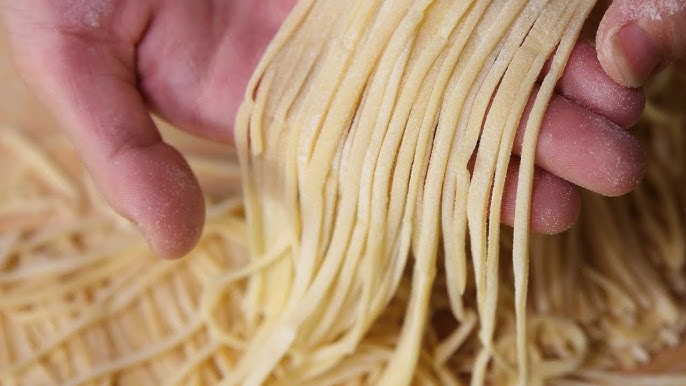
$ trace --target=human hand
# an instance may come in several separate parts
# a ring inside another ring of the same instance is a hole
[[[197,241],[204,221],[204,207],[199,185],[182,156],[162,141],[149,115],[148,108],[175,125],[199,135],[224,142],[231,141],[234,116],[251,73],[260,55],[296,0],[205,0],[192,2],[169,0],[75,0],[68,2],[29,0],[4,4],[4,19],[20,73],[59,119],[81,155],[100,190],[119,213],[137,223],[158,255],[169,257],[183,256]],[[562,231],[573,223],[581,205],[576,185],[608,195],[624,194],[639,181],[644,169],[640,145],[623,130],[637,119],[643,107],[643,92],[619,86],[604,73],[591,46],[579,43],[563,76],[543,122],[536,155],[537,168],[532,201],[532,231],[551,233]],[[502,222],[513,223],[517,156],[512,160],[503,203]],[[520,152],[521,135],[513,152]]]
[[[596,43],[601,64],[610,77],[619,83],[629,87],[638,87],[669,64],[683,59],[686,55],[686,0],[615,0],[608,8],[599,26]]]
[[[601,17],[596,34],[597,60],[592,54],[594,49],[584,43],[579,43],[558,86],[558,93],[627,129],[638,118],[643,108],[644,98],[641,91],[628,89],[639,87],[670,64],[675,64],[682,69],[686,69],[686,0],[599,0],[596,9]],[[605,195],[618,195],[628,192],[640,181],[645,169],[643,156],[635,141],[616,127],[597,123],[593,129],[574,123],[568,125],[568,130],[561,130],[568,140],[551,140],[549,148],[539,143],[538,152],[545,169],[576,184]],[[562,159],[548,159],[547,155],[541,154],[541,147],[548,148],[551,152],[562,151]],[[577,160],[572,157],[573,151],[568,152],[564,150],[565,143],[571,143],[578,153]],[[546,119],[552,124],[565,124],[563,119],[552,119],[550,109]],[[590,140],[585,146],[576,147],[581,135]],[[580,111],[569,119],[575,123],[585,113]],[[546,141],[544,124],[539,141]],[[566,206],[570,212],[579,202]],[[575,168],[580,174],[570,174]],[[550,107],[555,110],[555,99]],[[560,218],[573,219],[569,215]],[[555,194],[551,188],[548,194]],[[594,141],[593,132],[598,136]],[[582,174],[585,169],[589,175]]]
[[[204,222],[204,203],[198,183],[182,156],[174,149],[162,141],[149,113],[149,108],[173,124],[193,133],[218,141],[231,141],[233,117],[243,96],[245,86],[260,55],[296,0],[191,1],[161,0],[77,0],[69,1],[23,0],[3,2],[0,7],[17,68],[24,79],[60,121],[104,196],[119,213],[136,223],[158,255],[168,257],[182,256],[198,241]]]

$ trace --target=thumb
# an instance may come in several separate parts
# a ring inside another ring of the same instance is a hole
[[[60,121],[89,170],[102,194],[119,213],[133,221],[147,238],[152,248],[159,256],[172,258],[184,255],[195,245],[200,236],[204,222],[204,203],[199,185],[188,165],[180,153],[163,141],[149,114],[145,101],[136,87],[136,78],[133,68],[133,50],[120,47],[109,40],[65,33],[57,30],[36,28],[31,35],[25,34],[23,29],[17,28],[10,31],[21,31],[10,35],[17,58],[18,68],[27,82],[37,93]],[[128,57],[120,52],[129,52]]]
[[[615,0],[608,8],[598,28],[596,42],[599,60],[608,75],[618,83],[631,87],[638,87],[667,64],[678,60],[686,54],[686,0]]]

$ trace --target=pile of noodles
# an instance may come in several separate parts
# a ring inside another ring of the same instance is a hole
[[[251,82],[235,128],[240,164],[194,155],[189,161],[201,179],[242,178],[243,193],[208,201],[207,225],[199,245],[183,261],[161,261],[154,257],[131,225],[114,214],[98,196],[88,178],[74,178],[63,165],[76,156],[60,135],[39,142],[12,128],[0,131],[0,157],[5,175],[0,184],[0,374],[1,385],[204,385],[208,384],[333,385],[385,384],[454,385],[685,385],[686,374],[634,374],[658,352],[680,345],[686,324],[686,196],[684,185],[686,158],[686,78],[669,71],[649,86],[646,111],[635,131],[647,151],[648,174],[638,189],[625,197],[608,199],[585,193],[582,216],[574,229],[557,236],[528,236],[528,208],[535,141],[542,114],[593,1],[558,1],[302,0],[268,49]],[[553,64],[541,86],[526,130],[514,232],[498,224],[503,178],[521,112],[545,61],[553,54]],[[473,174],[466,170],[472,152],[477,152]]]

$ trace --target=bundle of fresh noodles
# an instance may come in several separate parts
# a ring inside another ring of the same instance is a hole
[[[251,81],[235,127],[240,165],[197,156],[189,158],[196,173],[209,179],[241,174],[244,193],[209,201],[206,231],[198,246],[183,261],[157,261],[128,222],[122,221],[101,201],[87,178],[73,178],[52,155],[73,153],[63,139],[36,141],[11,128],[0,133],[0,160],[6,166],[0,189],[0,377],[3,385],[199,384],[248,385],[403,385],[684,385],[686,374],[631,374],[665,348],[681,345],[686,318],[686,201],[686,118],[683,76],[669,72],[650,85],[647,109],[636,131],[647,151],[649,170],[640,188],[625,197],[609,199],[586,193],[579,223],[563,235],[528,237],[534,151],[542,116],[593,1],[533,0],[452,1],[448,0],[301,0],[266,52]],[[527,122],[517,189],[517,215],[513,231],[499,224],[504,181],[517,126],[545,61],[552,57],[552,65],[540,87]],[[474,153],[474,170],[467,167]]]

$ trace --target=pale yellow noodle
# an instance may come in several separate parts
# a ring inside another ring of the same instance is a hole
[[[561,235],[528,237],[536,140],[543,115],[593,1],[531,0],[300,0],[273,40],[250,80],[234,126],[239,163],[202,154],[187,156],[200,180],[221,184],[241,179],[242,195],[207,200],[207,224],[198,246],[182,262],[158,262],[131,226],[108,208],[88,177],[54,161],[74,157],[63,137],[39,141],[12,127],[0,133],[0,162],[7,166],[0,187],[0,371],[2,385],[210,384],[275,385],[588,385],[686,385],[684,373],[652,375],[634,372],[660,351],[681,344],[686,327],[686,254],[686,207],[684,190],[686,142],[685,78],[670,71],[648,86],[649,101],[636,133],[646,149],[649,168],[642,186],[626,197],[606,199],[585,192],[579,224]],[[505,178],[519,120],[536,84],[541,83],[526,121],[518,184],[514,230],[499,226]],[[547,75],[538,80],[544,61],[551,61]]]

